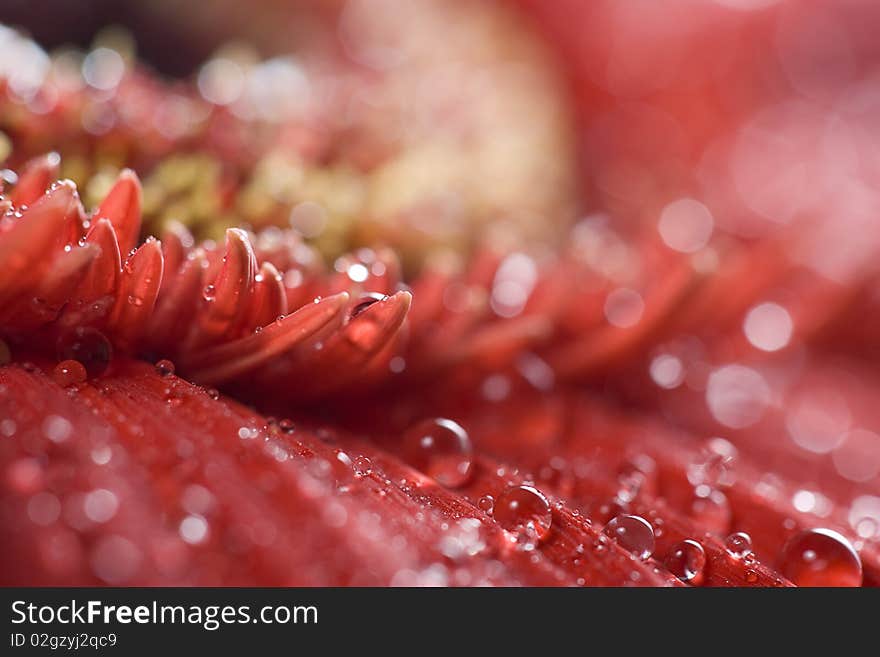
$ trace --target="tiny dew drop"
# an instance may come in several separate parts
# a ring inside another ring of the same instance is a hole
[[[295,426],[292,420],[286,418],[279,421],[278,424],[279,429],[284,433],[290,434],[294,432]]]
[[[687,538],[673,546],[666,558],[665,563],[667,569],[681,581],[694,585],[698,585],[702,583],[706,559],[705,551],[699,542]]]
[[[57,364],[54,369],[52,375],[54,381],[59,385],[63,387],[71,386],[85,382],[88,375],[86,369],[83,364],[76,360],[68,359]]]
[[[493,516],[502,527],[514,534],[520,546],[527,550],[532,550],[543,540],[548,537],[552,523],[552,510],[546,497],[539,491],[531,486],[524,485],[510,487],[503,492],[494,503]]]
[[[494,507],[494,503],[495,501],[493,495],[483,495],[478,501],[478,508],[487,513],[492,514]]]
[[[56,346],[58,361],[74,360],[79,361],[86,369],[90,377],[100,376],[109,368],[113,353],[112,346],[108,338],[98,330],[88,327],[79,327],[59,337]]]
[[[862,564],[859,556],[850,542],[838,532],[823,528],[803,530],[791,538],[784,546],[780,558],[780,569],[782,574],[798,586],[813,587],[859,587],[862,583]]]
[[[155,368],[157,372],[160,376],[169,376],[175,374],[175,367],[173,362],[169,360],[165,359],[161,359],[155,363]]]
[[[650,557],[654,550],[655,544],[654,530],[650,523],[640,516],[622,514],[615,517],[604,527],[603,532],[623,547],[634,554],[639,558],[644,560]]]
[[[471,477],[473,462],[473,449],[468,434],[460,425],[450,419],[436,418],[422,421],[407,431],[403,439],[403,458],[407,463],[431,477],[444,486],[452,488],[463,486]]]
[[[215,298],[215,292],[216,294],[215,286],[211,284],[204,287],[203,294],[203,298],[207,301],[213,301]]]
[[[749,534],[742,532],[737,532],[729,535],[725,540],[725,548],[734,558],[742,559],[752,553],[752,542]]]

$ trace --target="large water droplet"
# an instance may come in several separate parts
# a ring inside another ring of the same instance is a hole
[[[74,360],[79,361],[86,369],[90,377],[99,376],[105,372],[109,366],[113,352],[112,345],[106,336],[98,330],[88,327],[79,327],[60,337],[56,345],[58,361]]]
[[[65,387],[83,383],[87,378],[87,372],[83,364],[76,360],[64,360],[55,366],[52,375],[53,380],[60,386]]]
[[[783,548],[780,559],[780,566],[782,574],[798,586],[815,587],[859,587],[862,583],[862,565],[859,556],[851,544],[844,536],[830,529],[819,528],[805,530],[792,537]]]
[[[499,496],[494,505],[493,516],[503,528],[515,534],[518,542],[525,549],[532,549],[548,536],[552,523],[552,513],[550,505],[546,497],[539,491],[531,486],[524,485],[510,487]]]
[[[450,488],[459,487],[468,482],[472,472],[472,462],[473,449],[468,435],[460,425],[449,419],[437,418],[423,421],[408,430],[403,438],[403,458],[411,465],[434,479],[442,485]]]
[[[673,547],[664,562],[668,570],[682,581],[694,585],[698,585],[702,582],[706,559],[705,551],[699,543],[690,538],[680,542]]]
[[[725,540],[725,547],[731,555],[739,559],[744,558],[752,552],[752,542],[750,536],[744,532],[737,532],[729,535]]]
[[[650,523],[640,516],[622,514],[615,517],[604,527],[603,532],[623,547],[636,555],[640,559],[647,559],[654,552],[655,540],[653,528]]]

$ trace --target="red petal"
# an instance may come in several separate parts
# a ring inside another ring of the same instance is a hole
[[[108,218],[115,230],[121,253],[128,255],[136,245],[139,238],[141,223],[141,204],[142,194],[140,182],[135,172],[129,169],[123,169],[112,188],[93,214],[94,219]]]

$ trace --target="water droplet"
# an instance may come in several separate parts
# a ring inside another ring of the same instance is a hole
[[[214,285],[210,284],[204,287],[203,294],[203,298],[208,302],[214,301],[215,297],[216,290]]]
[[[173,362],[166,359],[162,359],[155,363],[155,368],[157,372],[160,376],[167,376],[175,374],[175,367]]]
[[[531,486],[511,486],[500,495],[494,505],[493,516],[502,527],[516,535],[517,541],[523,548],[528,550],[532,549],[548,536],[552,523],[552,510],[546,497],[539,491]]]
[[[473,449],[468,435],[460,425],[450,419],[436,418],[422,421],[407,431],[403,439],[403,458],[407,463],[431,477],[444,486],[452,488],[459,487],[467,483],[472,473],[472,459]]]
[[[372,472],[372,462],[367,456],[357,456],[353,462],[353,469],[356,475],[360,477],[369,476]]]
[[[278,421],[278,428],[284,433],[289,434],[295,432],[295,426],[292,420],[286,418]]]
[[[74,385],[85,382],[88,376],[86,369],[83,364],[76,360],[64,360],[55,366],[52,375],[54,381],[60,386],[65,387]]]
[[[478,508],[489,514],[493,512],[495,499],[492,495],[484,495],[479,499],[478,504]]]
[[[144,302],[143,298],[133,295],[128,295],[127,300],[128,303],[137,307],[142,306]]]
[[[830,529],[819,528],[802,531],[791,538],[784,546],[780,558],[781,573],[798,586],[815,587],[857,587],[862,585],[862,563],[851,543],[842,535]]]
[[[654,552],[655,540],[653,528],[649,522],[639,516],[622,514],[615,517],[604,527],[603,533],[610,537],[623,547],[636,555],[640,559],[647,559]]]
[[[729,535],[725,540],[725,548],[733,557],[740,559],[744,558],[752,552],[752,542],[749,534],[742,532],[737,532]]]
[[[698,586],[702,582],[706,559],[706,555],[704,549],[698,542],[691,539],[687,539],[680,542],[673,547],[665,560],[665,564],[668,570],[682,581]]]
[[[382,301],[388,298],[386,295],[375,293],[367,293],[362,295],[356,304],[352,308],[350,312],[350,318],[353,319],[355,318],[368,308],[377,302]]]
[[[113,351],[111,343],[105,335],[98,330],[88,327],[79,327],[60,337],[56,345],[58,361],[74,360],[79,361],[86,369],[89,376],[94,377],[99,376],[105,372],[109,366]]]

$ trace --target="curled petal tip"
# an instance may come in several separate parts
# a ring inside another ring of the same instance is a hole
[[[212,290],[211,296],[203,311],[198,324],[190,335],[189,342],[190,349],[220,342],[224,338],[236,338],[248,319],[248,309],[252,307],[252,299],[254,292],[257,261],[251,242],[246,232],[240,229],[233,228],[226,231],[226,248],[221,267],[211,286]]]
[[[125,264],[119,285],[118,294],[111,318],[111,323],[117,332],[120,342],[125,343],[132,342],[141,334],[148,319],[153,311],[161,284],[164,265],[161,244],[158,240],[148,239]]]
[[[29,205],[38,200],[57,177],[59,172],[60,158],[57,153],[53,152],[30,160],[24,167],[17,184],[10,196],[16,205]]]
[[[340,325],[350,297],[344,292],[317,300],[312,304],[307,304],[296,311],[264,327],[261,331],[232,342],[202,350],[185,360],[182,365],[193,379],[204,384],[220,384],[253,371],[280,357],[293,358],[300,347],[305,344],[311,344],[315,337]]]
[[[135,172],[130,169],[124,169],[119,175],[111,190],[95,211],[94,216],[98,218],[108,218],[116,231],[121,251],[126,254],[136,245],[140,231],[141,221],[142,192],[140,182]]]

